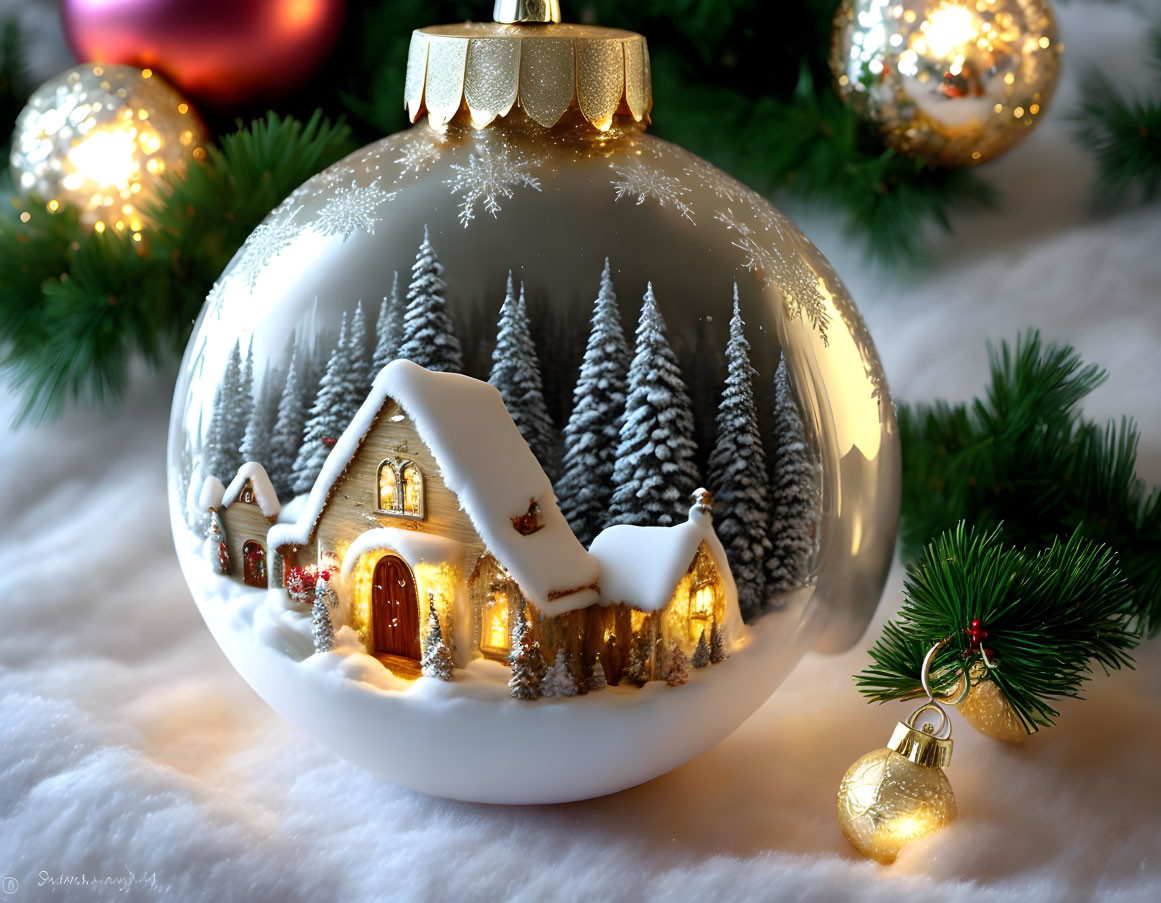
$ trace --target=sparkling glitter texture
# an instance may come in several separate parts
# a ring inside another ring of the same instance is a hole
[[[127,66],[86,64],[71,69],[36,89],[17,121],[11,158],[14,182],[22,194],[57,210],[62,204],[76,207],[83,222],[100,231],[109,228],[136,234],[143,228],[142,208],[157,195],[166,174],[204,156],[205,132],[197,115],[181,96],[148,69],[140,70]]]
[[[940,767],[920,765],[889,748],[882,748],[868,753],[855,762],[844,775],[838,792],[837,818],[844,835],[859,852],[884,864],[892,862],[907,843],[942,827],[955,818],[957,809],[951,785]]]
[[[973,685],[967,698],[959,707],[959,712],[967,722],[982,733],[992,738],[1008,742],[1018,742],[1026,739],[1029,735],[1005,694],[993,680],[984,680]]]
[[[840,95],[868,120],[879,127],[888,146],[907,154],[924,157],[931,164],[949,168],[975,164],[994,158],[1022,140],[1043,116],[1059,79],[1061,51],[1054,15],[1046,0],[844,0],[836,16],[831,67]]]

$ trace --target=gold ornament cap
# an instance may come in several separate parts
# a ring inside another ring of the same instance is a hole
[[[426,27],[412,32],[403,101],[413,123],[426,112],[431,123],[442,127],[465,109],[473,126],[480,129],[520,107],[536,124],[550,129],[573,107],[597,130],[608,131],[616,115],[628,115],[638,122],[648,122],[652,103],[649,56],[644,36],[620,29],[560,23],[559,0],[496,0],[494,23],[467,23]]]
[[[906,722],[898,722],[896,727],[888,743],[887,747],[919,765],[929,767],[945,767],[950,764],[953,747],[953,740],[949,738],[939,738],[930,732],[917,729]]]

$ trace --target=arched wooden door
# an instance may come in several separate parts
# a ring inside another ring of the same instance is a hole
[[[249,540],[244,543],[242,550],[243,554],[243,577],[245,585],[266,588],[268,584],[267,580],[266,557],[265,551],[259,542],[253,540]]]
[[[418,599],[413,575],[406,563],[394,555],[385,555],[376,563],[372,586],[372,628],[375,650],[378,654],[399,656],[415,660],[420,660]]]

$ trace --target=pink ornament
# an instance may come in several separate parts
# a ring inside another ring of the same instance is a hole
[[[346,0],[61,0],[62,20],[68,44],[80,62],[122,63],[161,72],[187,96],[217,108],[235,108],[285,95],[303,84],[323,62],[340,36]]]

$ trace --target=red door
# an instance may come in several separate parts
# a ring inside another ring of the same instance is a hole
[[[267,588],[267,577],[265,551],[259,543],[253,540],[249,540],[243,544],[243,577],[245,585]]]
[[[378,562],[374,572],[372,590],[372,622],[375,650],[378,654],[399,656],[415,660],[420,660],[418,599],[413,576],[405,562],[393,555],[385,555]]]

